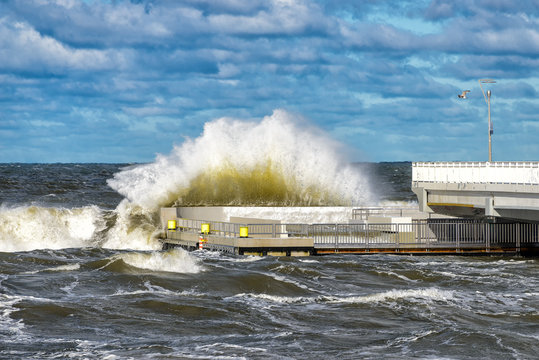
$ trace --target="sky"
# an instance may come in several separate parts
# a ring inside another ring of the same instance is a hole
[[[539,0],[480,0],[458,1],[430,0],[340,0],[180,0],[148,1],[0,0],[0,162],[150,162],[159,154],[167,154],[186,139],[199,137],[206,123],[222,117],[259,121],[280,108],[307,120],[344,145],[354,161],[486,161],[488,157],[488,124],[487,105],[477,80],[494,79],[496,83],[483,85],[491,91],[493,161],[539,160]],[[470,90],[467,100],[456,97],[463,90]]]

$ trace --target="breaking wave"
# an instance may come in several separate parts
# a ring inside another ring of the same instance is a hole
[[[125,253],[117,255],[121,260],[130,266],[140,269],[161,272],[190,273],[198,273],[203,269],[198,263],[197,259],[193,257],[186,251],[182,249],[172,249],[165,252],[159,252],[143,253],[137,252]]]
[[[46,208],[35,206],[22,206],[13,208],[0,207],[0,251],[4,252],[23,251],[46,248],[51,249],[57,249],[75,247],[86,247],[95,245],[95,239],[94,234],[105,228],[105,223],[100,210],[97,206],[91,206],[73,209],[51,208]]]
[[[29,251],[39,249],[56,249],[94,247],[113,249],[154,250],[161,248],[156,238],[158,220],[157,214],[130,203],[124,199],[115,210],[104,210],[94,205],[74,209],[34,206],[0,207],[0,252],[6,252]]]
[[[69,201],[66,208],[35,205],[0,206],[0,251],[7,252],[86,247],[99,247],[113,249],[154,250],[161,248],[156,236],[160,233],[159,208],[165,206],[231,205],[272,207],[281,206],[324,206],[331,213],[336,212],[328,206],[351,206],[365,203],[371,199],[367,178],[344,157],[342,147],[320,131],[308,125],[299,117],[282,110],[276,110],[272,115],[255,122],[226,118],[222,118],[205,124],[203,133],[197,139],[188,139],[180,146],[175,147],[169,155],[158,155],[154,163],[127,167],[107,180],[107,184],[125,197],[114,209],[103,209],[96,205],[69,208]],[[68,190],[53,182],[53,188],[60,192],[75,191],[78,196],[85,193],[85,181],[77,179],[68,183]],[[309,222],[301,212],[300,217],[287,213],[287,218]],[[48,184],[55,180],[51,175]],[[95,179],[88,178],[89,184]]]
[[[186,140],[181,146],[176,146],[168,156],[159,155],[155,162],[127,169],[116,174],[107,182],[110,186],[133,202],[147,208],[156,208],[162,206],[237,205],[246,206],[301,206],[356,205],[364,203],[371,198],[367,179],[342,156],[344,152],[341,146],[320,131],[305,124],[302,119],[283,110],[275,110],[273,114],[264,118],[259,123],[226,118],[222,118],[205,124],[203,133],[199,138]]]

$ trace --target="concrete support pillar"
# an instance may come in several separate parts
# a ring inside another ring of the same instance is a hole
[[[412,189],[417,196],[418,200],[419,210],[423,212],[429,213],[433,213],[433,210],[427,205],[428,203],[428,193],[425,188],[412,188]]]
[[[495,200],[494,196],[490,196],[485,199],[485,216],[500,217],[500,214],[495,210],[494,205],[494,200]]]

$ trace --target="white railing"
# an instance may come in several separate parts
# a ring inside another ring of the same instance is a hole
[[[388,206],[370,207],[366,207],[356,208],[352,209],[352,219],[357,220],[367,220],[371,216],[383,216],[400,217],[407,216],[412,217],[418,213],[419,209],[418,205],[411,205],[409,206]]]
[[[458,183],[510,184],[539,185],[539,162],[433,162],[414,162],[412,165],[412,182]]]

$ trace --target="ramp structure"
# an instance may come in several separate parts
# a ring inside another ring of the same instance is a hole
[[[424,212],[441,214],[460,217],[491,218],[500,218],[513,221],[539,222],[539,162],[413,162],[412,167],[412,190],[418,197],[419,209]]]

